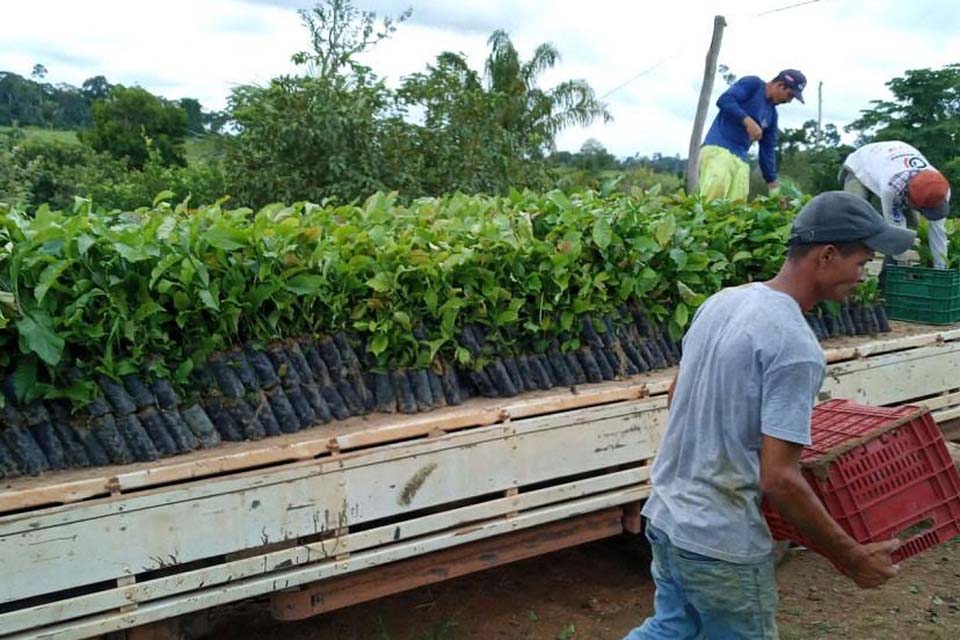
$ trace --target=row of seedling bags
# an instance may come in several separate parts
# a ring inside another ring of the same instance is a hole
[[[117,381],[101,375],[96,381],[102,393],[75,414],[61,401],[37,402],[15,409],[9,383],[3,386],[8,401],[0,412],[0,478],[39,474],[49,470],[151,461],[228,441],[256,440],[373,412],[414,414],[461,403],[469,397],[512,397],[520,393],[620,379],[679,363],[680,344],[670,341],[663,329],[650,322],[639,307],[623,308],[616,317],[581,318],[581,347],[563,354],[555,344],[543,354],[515,354],[495,346],[483,326],[465,326],[459,341],[475,358],[489,361],[482,369],[458,367],[439,360],[433,368],[371,371],[360,356],[366,352],[355,338],[343,334],[315,339],[308,337],[271,344],[264,349],[248,346],[216,354],[194,371],[190,399],[182,399],[168,380],[145,381],[134,374]],[[840,335],[872,332],[842,321]]]
[[[867,335],[890,332],[891,328],[883,303],[853,303],[846,301],[839,305],[820,305],[812,311],[805,314],[805,318],[818,340],[842,336]]]

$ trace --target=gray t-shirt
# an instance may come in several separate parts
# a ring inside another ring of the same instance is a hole
[[[772,551],[770,535],[760,510],[759,458],[763,434],[798,444],[809,445],[811,412],[823,378],[825,363],[823,352],[794,299],[761,283],[722,290],[707,300],[698,311],[684,339],[682,359],[666,432],[652,472],[653,489],[642,514],[668,535],[673,544],[692,552],[737,564],[761,561]]]

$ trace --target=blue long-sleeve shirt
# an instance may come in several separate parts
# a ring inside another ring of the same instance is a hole
[[[720,110],[704,139],[704,145],[716,145],[728,150],[742,159],[748,162],[748,153],[752,144],[742,120],[748,116],[752,117],[763,130],[763,135],[759,143],[759,163],[762,175],[767,183],[774,182],[777,178],[776,161],[775,153],[778,128],[778,116],[775,106],[766,100],[765,89],[766,82],[755,76],[747,76],[740,79],[723,93],[716,103]]]

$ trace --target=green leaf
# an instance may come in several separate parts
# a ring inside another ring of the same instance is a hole
[[[671,318],[667,324],[668,335],[671,341],[677,342],[682,339],[683,333],[683,328],[678,324],[674,318]]]
[[[180,383],[184,383],[188,381],[190,375],[195,367],[193,360],[189,358],[185,358],[176,369],[173,376],[175,381]]]
[[[38,363],[37,358],[29,356],[22,358],[12,376],[14,394],[19,402],[24,402],[28,398],[33,397],[34,391],[37,384],[37,367]]]
[[[52,366],[56,366],[60,361],[65,344],[63,339],[54,331],[53,322],[49,316],[41,312],[34,312],[32,316],[26,315],[17,321],[16,325],[20,336],[20,351],[36,353],[43,361]]]
[[[428,311],[432,314],[436,313],[439,301],[438,302],[438,297],[435,291],[430,290],[425,292],[423,298]]]
[[[440,349],[448,341],[444,338],[440,338],[435,340],[427,341],[427,343],[429,350],[429,359],[431,362],[435,359],[436,355]]]
[[[689,319],[689,308],[682,302],[677,304],[673,315],[673,319],[677,324],[681,328],[685,327]]]
[[[48,291],[56,282],[65,270],[73,264],[73,260],[63,260],[48,265],[43,271],[39,277],[37,286],[34,291],[36,299],[38,303],[42,302]]]
[[[81,234],[77,239],[77,245],[78,251],[80,256],[85,256],[88,251],[95,243],[95,239],[87,234]]]
[[[657,251],[659,248],[658,242],[646,235],[635,237],[630,241],[636,251],[643,254],[651,254]]]
[[[388,274],[384,272],[380,272],[366,282],[367,286],[378,292],[385,292],[390,290],[393,288],[393,284],[392,280]]]
[[[613,231],[608,221],[604,218],[598,218],[594,223],[592,233],[593,242],[601,249],[606,249],[612,241]]]
[[[441,320],[441,330],[444,336],[453,336],[456,320],[459,312],[457,308],[449,308],[443,312]]]
[[[192,261],[188,258],[183,258],[181,262],[180,281],[184,284],[189,284],[193,279],[196,273],[196,269]]]
[[[369,349],[375,356],[379,356],[388,347],[388,337],[383,334],[378,334],[373,337],[369,344]]]
[[[194,265],[196,269],[196,272],[200,280],[204,287],[210,287],[210,280],[209,273],[207,267],[203,263],[199,261],[195,261]]]
[[[142,246],[132,246],[128,244],[120,242],[116,242],[114,247],[119,255],[129,262],[135,263],[151,259],[150,253]]]
[[[387,243],[388,239],[386,229],[381,225],[376,225],[367,232],[371,240],[376,246],[381,247]]]
[[[175,228],[176,228],[177,220],[174,216],[169,216],[158,226],[156,234],[157,239],[165,241],[169,238]]]
[[[677,289],[680,293],[680,297],[682,298],[685,303],[689,304],[691,299],[692,300],[697,297],[697,294],[689,287],[681,282],[677,282]]]
[[[394,312],[393,317],[394,321],[398,323],[404,330],[408,331],[412,328],[410,316],[406,312],[399,310]]]
[[[158,204],[162,202],[167,201],[171,199],[176,195],[173,191],[169,190],[163,190],[156,195],[153,200],[153,207],[156,208]]]
[[[706,255],[702,253],[687,253],[687,261],[684,269],[688,271],[703,271],[709,265],[710,261]]]
[[[64,398],[78,404],[84,404],[88,403],[94,398],[95,392],[95,385],[92,381],[86,380],[79,380],[63,388],[57,390],[59,395]]]
[[[681,249],[676,248],[669,250],[669,255],[671,259],[676,265],[678,270],[683,270],[686,266],[688,257],[686,252]]]
[[[677,229],[676,221],[673,215],[667,215],[657,225],[655,231],[655,238],[661,247],[665,247],[673,238]]]
[[[324,276],[301,273],[287,280],[284,286],[286,290],[299,295],[318,295],[322,290],[325,281]]]
[[[559,190],[553,190],[547,194],[546,198],[553,203],[560,209],[570,209],[572,206],[571,202],[563,192]]]
[[[735,253],[731,261],[732,263],[736,263],[744,260],[752,258],[752,252],[742,250]]]
[[[512,309],[507,309],[497,314],[496,319],[496,324],[501,325],[508,324],[516,322],[518,319],[518,314],[516,310]]]
[[[175,309],[182,311],[191,308],[192,303],[189,297],[182,291],[176,291],[173,296],[173,300]]]
[[[179,256],[175,254],[171,254],[161,259],[152,270],[149,286],[153,287],[157,281],[159,279],[164,275],[169,268],[176,264],[180,260]],[[182,267],[181,273],[183,273],[183,269]]]
[[[220,311],[220,306],[218,301],[214,297],[210,290],[206,289],[201,289],[199,292],[199,296],[201,300],[206,307],[215,311]]]
[[[214,227],[207,231],[204,238],[211,246],[227,251],[234,251],[246,247],[245,243],[241,241],[242,235],[232,230],[220,227]]]

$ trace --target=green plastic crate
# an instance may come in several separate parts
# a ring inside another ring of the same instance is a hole
[[[888,265],[884,270],[884,295],[887,314],[890,319],[929,324],[948,324],[960,322],[960,270],[941,270],[919,267]]]

